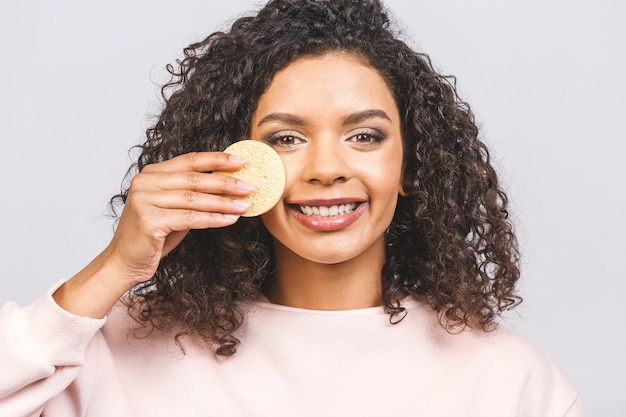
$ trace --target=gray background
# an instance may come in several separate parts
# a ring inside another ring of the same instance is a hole
[[[617,1],[528,0],[524,2],[447,0],[416,1],[390,0],[386,3],[402,23],[412,46],[430,54],[437,69],[457,76],[461,96],[471,103],[509,193],[524,255],[522,287],[525,303],[507,318],[509,324],[528,336],[551,355],[582,394],[589,416],[626,416],[626,343],[622,301],[626,288],[623,266],[626,228],[625,146],[626,82],[624,3]],[[165,79],[164,65],[181,56],[181,48],[230,22],[232,18],[257,6],[248,0],[218,2],[180,0],[175,3],[151,0],[87,2],[74,0],[12,0],[0,4],[0,178],[1,196],[0,304],[12,299],[24,304],[32,302],[58,280],[71,276],[103,248],[113,232],[105,204],[118,187],[130,161],[127,150],[143,139],[143,132],[159,106],[157,84]]]

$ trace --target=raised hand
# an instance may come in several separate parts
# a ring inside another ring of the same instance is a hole
[[[180,243],[189,230],[222,227],[235,223],[240,215],[249,207],[249,203],[235,197],[248,195],[252,189],[251,185],[234,178],[210,173],[216,170],[236,170],[246,162],[241,158],[220,152],[202,152],[181,155],[170,160],[147,166],[132,179],[126,203],[114,236],[107,248],[86,267],[55,292],[54,297],[59,305],[72,313],[94,317],[103,317],[122,295],[136,284],[152,277],[161,259]]]

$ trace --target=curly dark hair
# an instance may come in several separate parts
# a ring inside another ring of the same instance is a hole
[[[521,302],[514,289],[519,276],[519,252],[507,209],[507,196],[502,190],[469,106],[458,97],[453,78],[436,73],[427,55],[416,52],[400,40],[383,5],[377,0],[271,0],[255,15],[237,19],[228,32],[216,32],[184,49],[184,58],[167,67],[172,79],[161,90],[165,105],[153,128],[147,129],[147,140],[139,147],[141,152],[129,176],[149,165],[192,151],[218,151],[249,136],[251,118],[260,97],[276,73],[297,58],[335,52],[356,54],[381,74],[394,94],[401,115],[404,152],[404,191],[386,235],[386,259],[382,271],[383,303],[392,323],[402,319],[402,295],[413,294],[438,312],[440,323],[449,331],[460,331],[467,326],[487,331],[492,328],[499,314]],[[240,303],[256,298],[274,267],[271,237],[259,218],[243,218],[227,228],[191,231],[181,244],[163,260],[152,279],[136,287],[128,302],[137,320],[152,329],[179,329],[178,337],[185,334],[197,334],[213,345],[218,355],[232,356],[239,342],[235,334],[244,319]],[[112,201],[124,203],[128,194],[127,187]]]

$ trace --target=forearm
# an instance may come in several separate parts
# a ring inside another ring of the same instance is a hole
[[[61,286],[53,295],[55,302],[63,309],[75,315],[97,319],[105,317],[116,302],[133,286],[135,282],[128,272],[118,266],[109,254],[107,249],[97,257],[84,268]]]

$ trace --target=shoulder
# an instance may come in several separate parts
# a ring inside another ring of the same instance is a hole
[[[520,407],[525,411],[524,415],[583,416],[581,401],[579,395],[557,364],[545,351],[524,336],[509,329],[501,328],[494,337],[494,351],[498,352],[501,362],[517,372],[520,384],[519,389],[522,400]],[[544,413],[539,415],[540,410]]]
[[[421,328],[427,328],[427,337],[423,340],[432,346],[434,360],[438,362],[437,369],[440,373],[447,376],[446,386],[460,392],[472,392],[472,401],[488,393],[488,397],[481,403],[486,404],[490,401],[519,405],[521,415],[544,416],[582,416],[582,409],[579,396],[556,363],[549,355],[534,342],[525,336],[504,325],[498,325],[493,331],[483,331],[467,329],[457,333],[447,332],[440,324],[436,312],[427,307],[418,305],[407,307],[408,313],[406,318],[413,331],[419,332]]]
[[[440,323],[436,312],[422,309],[420,313],[428,318],[423,320],[429,324],[429,341],[443,354],[459,362],[467,365],[472,364],[481,369],[483,373],[491,372],[492,376],[498,374],[506,375],[509,380],[516,379],[522,381],[529,378],[542,379],[549,379],[553,375],[560,372],[551,358],[534,342],[528,338],[503,324],[497,324],[491,331],[486,331],[467,328],[457,332],[446,330]],[[408,319],[413,311],[409,310]]]
[[[539,346],[528,338],[503,324],[496,324],[492,330],[488,331],[477,330],[468,327],[461,330],[446,330],[439,320],[438,313],[427,305],[413,299],[406,302],[407,315],[403,321],[407,322],[405,332],[423,333],[424,339],[442,353],[459,358],[471,358],[472,363],[483,361],[491,363],[507,364],[506,369],[511,371],[516,369],[523,373],[533,369],[551,369],[552,361]]]

